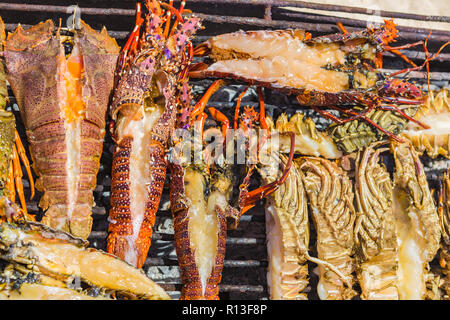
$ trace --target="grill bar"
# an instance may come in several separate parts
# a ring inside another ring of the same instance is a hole
[[[71,8],[68,6],[42,5],[27,4],[9,3],[0,3],[0,10],[10,10],[28,12],[44,12],[67,13],[73,13],[73,7]],[[79,9],[81,9],[83,14],[92,15],[116,15],[135,16],[135,9],[102,8],[88,8],[84,7]]]
[[[450,22],[450,17],[446,16],[434,16],[411,14],[399,12],[384,11],[382,10],[378,11],[372,9],[338,5],[332,5],[315,3],[303,1],[275,0],[191,0],[188,2],[195,3],[226,4],[241,4],[264,5],[270,8],[277,7],[292,7],[314,9],[335,12],[358,13],[371,15],[378,14],[384,17],[408,19],[424,21],[446,22]]]
[[[443,22],[450,22],[450,17],[444,16],[436,16],[409,14],[400,12],[382,11],[378,11],[371,9],[337,5],[331,5],[298,1],[263,0],[190,0],[189,3],[222,4],[263,5],[267,8],[266,19],[269,20],[271,16],[270,12],[273,7],[288,7],[304,8],[329,11],[337,11],[351,13],[358,13],[371,15],[375,14],[379,14],[384,17],[408,19],[424,21]],[[0,9],[8,10],[29,11],[59,12],[66,13],[68,8],[64,6],[27,4],[9,3],[0,3]],[[98,15],[112,14],[117,15],[134,15],[134,10],[126,9],[104,8],[83,8],[83,13],[87,14]]]

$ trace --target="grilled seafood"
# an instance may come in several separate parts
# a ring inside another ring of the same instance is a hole
[[[304,177],[303,181],[310,205],[313,219],[317,234],[317,244],[318,258],[325,261],[338,270],[331,270],[327,266],[319,265],[320,278],[317,290],[320,299],[337,300],[350,299],[357,294],[353,289],[355,264],[352,256],[354,244],[353,232],[356,215],[353,203],[352,183],[344,171],[333,162],[325,159],[312,157],[303,157],[297,160]]]
[[[275,125],[271,117],[266,117],[266,121],[270,132],[275,130],[281,133],[286,132],[295,132],[295,153],[311,156],[321,156],[330,159],[336,159],[342,157],[342,152],[338,149],[336,145],[326,132],[321,132],[317,130],[312,119],[308,118],[304,118],[303,114],[299,113],[294,114],[289,120],[286,114],[284,113],[277,118]],[[279,137],[280,151],[284,153],[289,152],[290,144],[288,137],[282,135]]]
[[[294,163],[285,182],[268,199],[266,203],[266,221],[267,247],[269,262],[267,277],[270,299],[275,300],[307,300],[307,295],[303,292],[308,284],[308,275],[307,254],[309,243],[309,225],[306,195],[302,180],[302,174],[296,163]],[[260,173],[264,181],[270,183],[278,178],[279,170],[279,162],[287,164],[287,157],[282,155],[279,157],[273,154],[271,164],[260,169]]]
[[[174,128],[177,112],[177,87],[183,85],[186,80],[186,69],[192,57],[190,39],[200,26],[199,20],[193,16],[185,21],[181,16],[184,5],[183,1],[179,10],[174,9],[171,5],[160,1],[145,1],[149,12],[146,16],[146,28],[144,34],[140,35],[140,27],[143,22],[139,3],[137,11],[136,26],[123,50],[119,61],[118,80],[114,95],[110,113],[114,123],[112,134],[117,144],[113,156],[109,234],[107,247],[109,252],[138,267],[144,264],[150,245],[155,216],[159,203],[166,174],[166,166],[165,150],[171,132]],[[177,19],[170,29],[172,12]]]
[[[398,281],[397,270],[398,266],[397,237],[394,220],[393,207],[392,182],[386,169],[379,159],[379,154],[388,148],[374,149],[378,144],[371,144],[362,152],[358,154],[355,172],[355,189],[357,218],[355,224],[355,237],[356,255],[358,264],[357,271],[358,281],[362,291],[361,298],[369,300],[398,300]]]
[[[420,105],[418,110],[414,117],[417,120],[428,125],[431,128],[427,129],[421,128],[414,123],[409,123],[401,136],[410,140],[419,154],[427,153],[431,158],[435,158],[440,155],[450,159],[450,110],[449,93],[447,89],[442,89],[438,92],[430,91],[424,104]]]
[[[8,101],[8,94],[6,81],[6,77],[4,67],[5,69],[2,57],[0,57],[1,61],[0,66],[0,108],[4,110],[6,106]],[[1,17],[0,18],[0,52],[3,52],[4,48],[4,42],[6,37],[4,23]]]
[[[385,138],[385,134],[381,131],[374,127],[369,125],[367,121],[363,121],[359,119],[355,119],[355,120],[341,124],[332,123],[328,129],[328,134],[336,144],[340,150],[342,150],[346,153],[350,153],[361,150],[374,142],[381,140]],[[409,120],[390,110],[373,110],[366,114],[367,119],[368,119],[385,130],[396,135],[400,134],[407,125]],[[415,111],[414,106],[403,110],[408,116],[412,116]]]
[[[204,299],[208,300],[219,299],[218,295],[225,254],[227,223],[227,217],[240,215],[229,203],[233,184],[233,175],[229,164],[208,166],[203,162],[199,164],[191,163],[170,164],[171,177],[170,192],[171,209],[174,221],[175,245],[183,284],[181,300],[193,300]]]
[[[86,239],[90,233],[92,225],[91,209],[93,205],[93,190],[95,186],[105,131],[106,111],[113,84],[114,69],[118,55],[119,48],[114,39],[110,38],[104,28],[99,34],[82,21],[80,30],[74,30],[72,53],[66,57],[63,43],[72,42],[60,35],[59,29],[55,31],[54,25],[51,19],[24,30],[20,25],[7,39],[4,53],[6,64],[8,79],[17,101],[27,132],[34,169],[39,178],[36,183],[36,188],[44,192],[39,204],[45,212],[42,222],[54,228],[64,230]]]
[[[2,199],[2,217],[7,218],[0,225],[0,258],[13,264],[15,270],[21,273],[23,277],[34,278],[30,285],[25,287],[27,295],[39,289],[34,284],[45,286],[80,289],[89,286],[91,290],[98,291],[102,295],[113,294],[119,297],[150,299],[170,299],[165,291],[146,276],[143,272],[113,256],[92,248],[87,248],[87,241],[77,238],[66,232],[53,229],[40,223],[24,221],[17,209],[6,199]],[[18,295],[14,293],[8,293],[8,289],[21,289],[4,287],[2,296]],[[74,294],[74,292],[59,292],[57,294]],[[42,297],[46,295],[45,291],[38,293]],[[9,274],[2,274],[3,278]]]
[[[93,290],[81,292],[71,288],[67,288],[63,282],[34,272],[18,265],[9,264],[5,267],[0,275],[0,300],[105,300],[110,299],[106,294],[102,294]]]
[[[396,135],[373,122],[366,115],[373,110],[391,110],[408,120],[413,121],[425,129],[430,128],[401,111],[400,105],[419,105],[423,99],[422,91],[413,83],[392,78],[399,74],[420,69],[426,66],[428,71],[429,64],[450,42],[445,43],[434,55],[430,55],[427,48],[428,37],[423,41],[394,48],[388,44],[399,37],[393,21],[385,21],[385,25],[377,29],[369,28],[360,32],[328,35],[311,39],[310,34],[300,30],[239,32],[216,36],[196,48],[195,53],[199,55],[207,54],[215,62],[208,66],[204,62],[194,65],[190,73],[191,77],[211,77],[230,78],[276,89],[295,95],[301,106],[309,106],[323,116],[341,124],[357,119],[361,119],[395,140],[402,142]],[[381,74],[376,68],[381,68],[383,51],[390,51],[400,56],[413,66],[388,75]],[[423,44],[427,59],[418,67],[398,50]],[[338,111],[345,118],[339,118],[323,108],[330,108]],[[359,106],[358,110],[353,109],[355,104]]]
[[[227,228],[235,229],[239,222],[241,215],[254,206],[256,201],[276,190],[286,176],[293,158],[292,148],[281,179],[252,191],[247,190],[250,177],[255,167],[251,165],[240,187],[239,210],[230,205],[234,182],[233,163],[227,160],[229,147],[233,148],[236,135],[229,139],[230,122],[226,116],[213,107],[207,108],[212,117],[221,124],[221,128],[213,127],[203,130],[207,115],[204,111],[208,100],[224,83],[219,79],[207,91],[194,107],[189,107],[189,96],[185,95],[187,99],[183,99],[184,106],[177,127],[189,130],[194,138],[194,145],[185,137],[174,139],[170,162],[171,174],[170,194],[171,208],[174,220],[175,242],[183,286],[181,299],[218,299],[219,285],[221,279],[225,252]],[[245,136],[248,140],[243,148],[248,151],[251,138],[249,132],[258,120],[263,128],[267,128],[264,121],[264,104],[261,103],[259,117],[253,108],[244,108],[244,114],[240,117],[238,136]],[[217,147],[213,151],[210,145],[204,146],[203,136],[207,139],[213,137]],[[239,100],[234,114],[239,115]],[[237,129],[238,117],[233,128]],[[291,134],[291,148],[294,141]],[[201,159],[197,158],[198,154],[202,155]]]
[[[212,77],[229,78],[281,90],[289,94],[295,94],[300,105],[309,106],[322,115],[340,124],[360,118],[390,136],[400,141],[395,135],[370,121],[365,115],[374,109],[393,110],[409,120],[411,119],[397,107],[401,104],[420,105],[423,94],[420,89],[412,83],[391,78],[399,73],[420,69],[429,64],[448,43],[442,46],[435,55],[429,56],[426,45],[428,39],[396,48],[388,45],[398,37],[395,25],[392,21],[386,21],[384,26],[376,29],[369,28],[360,32],[331,35],[313,38],[307,33],[299,30],[238,32],[216,36],[196,48],[195,54],[202,55],[208,54],[215,62],[210,65],[199,63],[193,66],[190,73],[190,77]],[[415,67],[402,70],[386,77],[378,72],[374,67],[380,68],[383,51],[391,51],[400,55]],[[399,52],[398,50],[423,44],[427,58],[423,65],[417,66]],[[334,108],[347,117],[339,118],[322,108]],[[363,111],[357,112],[351,108],[354,103],[362,105]]]
[[[450,300],[450,168],[448,168],[443,178],[440,197],[440,201],[438,210],[441,224],[442,238],[440,258],[440,263],[443,270],[444,276],[443,289],[445,293],[444,295],[445,299]]]
[[[399,298],[403,300],[410,299],[423,299],[427,296],[426,285],[428,270],[428,264],[435,256],[439,248],[441,233],[437,211],[426,178],[424,170],[417,153],[412,146],[406,143],[401,144],[394,141],[391,144],[391,151],[394,155],[395,163],[393,198],[393,209],[395,225],[397,232],[398,256],[398,286]]]
[[[2,140],[0,144],[0,195],[7,194],[13,202],[15,201],[16,189],[19,196],[20,202],[25,214],[27,213],[25,198],[21,179],[22,177],[22,170],[20,164],[21,159],[26,168],[30,184],[31,192],[31,198],[34,198],[34,183],[29,162],[26,155],[26,152],[22,144],[18,133],[15,127],[15,116],[10,112],[6,111],[6,106],[8,102],[8,95],[4,62],[3,57],[0,56],[0,136]],[[4,49],[4,45],[5,35],[4,24],[0,16],[0,54]],[[32,219],[34,217],[28,216]]]
[[[393,30],[381,29],[369,32],[346,35],[339,34],[315,38],[311,38],[310,34],[302,30],[251,31],[247,32],[241,31],[229,34],[224,34],[213,37],[196,48],[195,53],[199,55],[207,54],[215,62],[209,66],[200,65],[190,73],[192,77],[201,76],[224,76],[278,88],[296,88],[310,91],[317,90],[325,92],[339,92],[347,89],[372,87],[376,81],[376,74],[362,65],[363,61],[373,62],[376,58],[377,46],[378,42],[373,40],[377,37],[396,37],[389,35]]]

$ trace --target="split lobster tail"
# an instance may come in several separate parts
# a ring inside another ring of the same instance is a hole
[[[22,119],[25,125],[35,172],[39,177],[36,184],[37,189],[44,192],[39,205],[46,212],[42,222],[54,228],[64,230],[86,239],[90,233],[92,225],[91,211],[93,204],[93,190],[95,186],[105,131],[106,112],[113,83],[114,70],[119,51],[116,41],[109,37],[105,29],[98,33],[82,21],[80,30],[74,30],[72,53],[66,58],[59,30],[55,30],[53,22],[49,20],[25,30],[19,25],[13,34],[10,34],[6,42],[5,55],[8,79],[18,103]]]

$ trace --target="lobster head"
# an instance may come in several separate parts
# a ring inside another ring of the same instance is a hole
[[[142,116],[142,106],[157,105],[163,106],[167,109],[175,107],[177,85],[186,82],[187,68],[192,59],[192,47],[189,40],[200,27],[200,20],[193,16],[186,21],[181,17],[182,7],[179,11],[163,1],[147,0],[145,4],[147,9],[145,16],[145,30],[141,32],[141,27],[144,23],[144,18],[141,17],[142,12],[140,3],[137,4],[136,15],[136,25],[122,51],[116,71],[116,89],[114,93],[110,113],[114,122],[119,113],[132,113],[136,119]],[[171,17],[173,13],[176,19],[171,27]]]
[[[396,39],[398,36],[398,31],[396,27],[396,24],[392,21],[394,20],[384,20],[385,24],[378,28],[369,28],[368,30],[369,34],[371,34],[373,39],[380,45],[387,45],[392,42],[396,41]]]

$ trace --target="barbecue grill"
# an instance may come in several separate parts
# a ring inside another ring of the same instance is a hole
[[[306,8],[339,12],[373,14],[370,9],[332,5],[323,5],[300,1],[262,0],[187,0],[187,8],[204,20],[204,27],[193,44],[197,44],[214,35],[240,30],[300,28],[311,32],[313,36],[339,32],[335,22],[341,21],[349,31],[362,30],[367,22],[354,19],[315,14],[307,14],[289,10],[284,7]],[[266,271],[268,265],[265,238],[265,217],[263,202],[243,217],[237,230],[228,232],[226,257],[220,291],[220,299],[268,299]],[[156,219],[150,252],[143,268],[147,275],[162,286],[175,299],[179,298],[181,286],[174,243],[172,218],[169,209],[168,187],[164,192]],[[110,35],[115,38],[122,47],[134,25],[135,0],[77,0],[81,16],[92,28],[99,29],[105,24]],[[75,0],[42,0],[26,3],[22,0],[4,0],[0,5],[0,13],[6,24],[7,31],[13,31],[19,23],[26,27],[47,19],[53,19],[56,24],[62,19],[63,26],[73,13]],[[113,146],[111,138],[107,130],[96,187],[94,194],[96,206],[93,210],[93,230],[89,238],[91,246],[105,250],[108,223],[107,218],[110,202],[111,168]],[[431,64],[431,90],[449,86],[450,76],[450,53],[443,52]],[[276,117],[282,112],[292,113],[299,107],[294,98],[265,89],[267,113]],[[245,86],[233,84],[215,94],[209,103],[230,117],[235,100]],[[431,188],[437,188],[443,171],[449,162],[442,158],[432,160],[424,155],[423,160]],[[398,27],[400,37],[398,45],[425,39],[430,30],[407,27]],[[431,16],[381,11],[382,17],[429,21],[450,22],[450,16]],[[434,53],[442,43],[450,39],[450,31],[434,30],[429,42],[429,51]],[[388,71],[403,69],[407,65],[391,53],[385,53],[384,68]],[[10,90],[10,106],[16,117],[18,130],[26,147],[25,129],[21,123],[17,105]],[[421,45],[404,51],[405,55],[419,65],[425,57]],[[206,80],[192,80],[194,98],[202,95],[212,81]],[[315,289],[318,279],[314,266],[310,265],[309,299],[318,299]],[[28,211],[42,216],[42,210],[37,206],[41,195],[38,191],[36,197],[28,203]],[[426,84],[425,71],[410,72],[409,77],[422,84]],[[249,90],[244,99],[245,104],[257,104],[258,98],[255,90]],[[310,110],[303,110],[315,120],[319,129],[330,123],[320,118]],[[29,183],[24,179],[25,196],[28,200],[30,195]],[[314,245],[315,239],[311,239],[311,254],[315,256]]]

